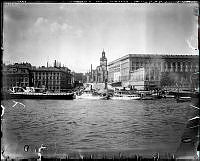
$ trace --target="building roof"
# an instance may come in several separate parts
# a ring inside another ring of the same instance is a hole
[[[71,70],[65,67],[66,68],[60,67],[62,68],[48,67],[38,67],[40,68],[35,68],[31,70],[34,71],[51,71],[64,72],[70,72]]]
[[[128,54],[124,56],[108,63],[108,65],[110,65],[117,62],[124,60],[128,58],[134,58],[132,57],[137,58],[137,57],[139,58],[143,58],[158,59],[165,59],[169,58],[167,59],[173,58],[171,59],[178,58],[182,58],[182,59],[186,58],[190,58],[195,59],[199,58],[199,55],[174,55],[170,54],[172,55],[167,54],[169,55],[154,54]]]

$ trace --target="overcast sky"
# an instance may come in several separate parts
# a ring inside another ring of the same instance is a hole
[[[109,62],[128,54],[136,54],[140,53],[147,54],[197,54],[197,28],[197,16],[195,16],[193,10],[197,3],[183,3],[163,4],[143,3],[137,4],[131,3],[107,3],[103,4],[99,3],[92,4],[80,3],[75,3],[35,4],[29,4],[4,3],[4,20],[3,24],[4,34],[4,51],[3,60],[5,63],[24,62],[29,62],[33,65],[39,66],[46,65],[47,61],[52,64],[55,59],[61,62],[75,72],[87,72],[90,68],[91,63],[95,68],[99,63],[102,50],[104,49]]]

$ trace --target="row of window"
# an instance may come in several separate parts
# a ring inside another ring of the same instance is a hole
[[[47,72],[49,73],[45,72],[36,72],[33,74],[37,76],[38,75],[49,75],[54,76],[52,75],[57,76],[55,75],[59,76],[61,74],[58,72]]]
[[[48,79],[55,79],[59,80],[60,79],[59,75],[58,77],[54,76],[49,76]],[[43,79],[43,80],[47,79],[47,77],[35,76],[34,79]]]
[[[196,63],[194,64],[190,62],[186,63],[187,62],[171,62],[173,63],[169,62],[162,63],[160,62],[154,63],[138,62],[134,63],[136,62],[132,62],[132,65],[131,66],[136,68],[147,67],[152,67],[150,66],[155,67],[160,67],[162,66],[163,68],[168,67],[172,67],[174,68],[179,67],[183,66],[181,67],[185,67],[187,66],[189,68],[198,68],[198,64]]]
[[[54,85],[53,84],[59,85],[61,83],[58,81],[49,81],[48,80],[48,85],[52,85],[50,84]],[[46,85],[47,83],[46,81],[35,81],[34,84],[41,84]]]
[[[8,71],[8,73],[21,73],[19,74],[28,73],[30,72],[26,69],[20,69],[14,68],[10,68]]]
[[[158,66],[157,69],[161,71],[162,72],[171,72],[169,71],[174,72],[196,72],[200,69],[199,68],[198,66],[181,66],[183,67],[179,66],[164,66],[162,69],[161,66]],[[121,71],[122,73],[127,69],[122,69],[120,70],[120,68],[117,68],[113,70],[109,70],[109,73],[113,73],[116,72]],[[134,71],[139,69],[143,67],[139,66],[131,66],[131,71]],[[149,66],[144,68],[148,69],[149,67]],[[156,67],[150,67],[150,68],[154,68]]]
[[[191,68],[187,66],[179,67],[178,65],[177,67],[165,66],[164,68],[158,67],[157,69],[161,71],[162,72],[194,72],[198,71],[198,67],[194,67],[194,66]],[[134,71],[140,69],[140,67],[138,66],[132,66],[131,69],[131,71]],[[148,71],[149,67],[147,67],[146,68]],[[154,67],[150,67],[151,68],[156,68]]]
[[[35,80],[34,82],[35,84],[41,82],[43,82],[43,84],[47,84],[48,81],[48,84],[56,84],[65,83],[70,84],[71,82],[71,80],[69,79],[67,80],[62,80],[64,81],[56,80],[47,80],[49,81],[45,80]]]
[[[21,87],[25,87],[23,86],[28,87],[29,85],[29,83],[24,83],[14,82],[16,83],[11,83],[9,88],[10,90],[10,87],[20,86]]]
[[[29,80],[26,76],[25,78],[21,77],[23,78],[12,78],[8,79],[8,81],[13,82],[28,82]]]

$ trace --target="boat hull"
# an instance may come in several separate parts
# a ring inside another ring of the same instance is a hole
[[[115,100],[140,100],[142,98],[140,97],[124,97],[112,96],[114,97],[110,97],[110,99]]]
[[[191,102],[192,98],[191,100],[191,97],[179,97],[181,98],[177,98],[177,102]]]
[[[100,97],[98,96],[76,96],[76,99],[100,99]]]
[[[27,93],[28,94],[18,93],[6,93],[8,94],[4,94],[3,99],[55,99],[70,100],[74,99],[74,95],[73,93],[65,94],[67,93],[63,94],[48,94],[36,93],[32,94],[31,92],[31,94]]]

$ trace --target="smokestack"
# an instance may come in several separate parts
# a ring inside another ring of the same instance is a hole
[[[56,59],[54,62],[54,67],[56,67]]]
[[[92,73],[92,63],[91,65],[91,75]]]
[[[92,63],[91,65],[91,83],[93,80],[93,76],[92,67]]]

